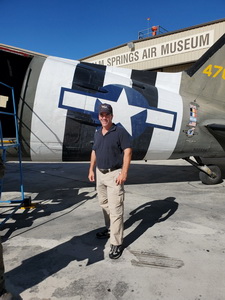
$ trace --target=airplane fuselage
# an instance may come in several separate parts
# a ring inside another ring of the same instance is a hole
[[[222,114],[213,104],[205,106],[205,99],[200,97],[196,99],[195,95],[185,91],[186,83],[186,72],[172,73],[167,73],[136,71],[81,63],[75,61],[49,57],[46,59],[34,58],[27,71],[21,95],[23,100],[19,106],[19,117],[22,121],[20,125],[25,153],[33,160],[48,160],[61,161],[88,160],[90,155],[94,133],[99,124],[97,112],[99,103],[109,103],[113,106],[114,115],[113,122],[124,127],[133,138],[133,159],[166,159],[187,157],[191,152],[194,156],[219,157],[224,155],[224,151],[221,146],[203,125],[205,120],[211,122],[215,115]],[[33,94],[34,85],[36,89]]]
[[[4,79],[8,85],[16,87],[16,104],[18,111],[19,127],[23,156],[33,161],[79,161],[89,160],[95,131],[100,125],[98,118],[98,108],[101,103],[110,103],[114,112],[113,122],[124,127],[131,136],[133,141],[133,160],[170,159],[184,158],[192,156],[201,157],[224,157],[225,142],[224,133],[225,122],[224,115],[225,110],[224,91],[225,76],[224,36],[220,41],[195,64],[190,70],[176,73],[166,73],[134,70],[104,66],[49,56],[33,55],[26,58],[14,53],[1,52],[0,61],[3,70],[0,81]],[[12,137],[13,131],[10,124],[1,117],[4,138]],[[0,85],[0,95],[7,95],[7,91]],[[10,104],[4,110],[11,110]]]

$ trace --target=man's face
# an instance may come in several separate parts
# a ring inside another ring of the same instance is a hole
[[[112,114],[104,113],[100,113],[99,115],[99,119],[102,125],[102,127],[105,127],[106,129],[111,127],[112,123],[113,114],[112,116]]]

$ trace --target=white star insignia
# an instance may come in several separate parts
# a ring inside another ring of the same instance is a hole
[[[117,101],[118,102],[108,101],[103,101],[103,102],[111,105],[113,109],[113,114],[114,116],[113,121],[115,124],[120,123],[126,130],[131,136],[132,134],[132,128],[131,117],[145,110],[145,108],[129,105],[125,89],[122,89],[122,91]],[[102,99],[98,99],[101,100],[102,102]]]

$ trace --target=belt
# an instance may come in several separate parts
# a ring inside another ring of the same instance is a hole
[[[98,168],[101,173],[105,174],[116,170],[122,168],[120,167],[113,167],[115,168],[103,169]]]

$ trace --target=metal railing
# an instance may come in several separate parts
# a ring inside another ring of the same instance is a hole
[[[159,25],[155,26],[153,26],[146,29],[142,30],[138,32],[138,39],[143,39],[149,37],[154,36],[168,32],[166,29]]]
[[[2,222],[0,222],[0,226],[4,224],[15,212],[19,208],[23,205],[25,200],[24,193],[23,179],[22,162],[21,147],[19,138],[18,123],[14,93],[13,87],[11,87],[1,82],[0,84],[7,88],[11,90],[11,93],[9,90],[10,97],[1,96],[7,98],[5,102],[12,101],[12,112],[8,112],[6,109],[8,103],[2,104],[2,100],[0,107],[0,151],[1,157],[0,155],[1,162],[0,160],[2,170],[0,180],[0,203],[19,203],[19,205],[13,209],[11,213],[6,215],[6,216]],[[4,171],[7,155],[7,150],[12,147],[16,149],[18,154],[19,172],[19,183],[20,187],[21,199],[11,200],[2,200],[3,184]],[[15,138],[6,138],[3,136],[4,128],[1,120],[3,115],[8,117],[11,123],[12,121],[15,128]],[[4,217],[4,214],[1,215]]]

